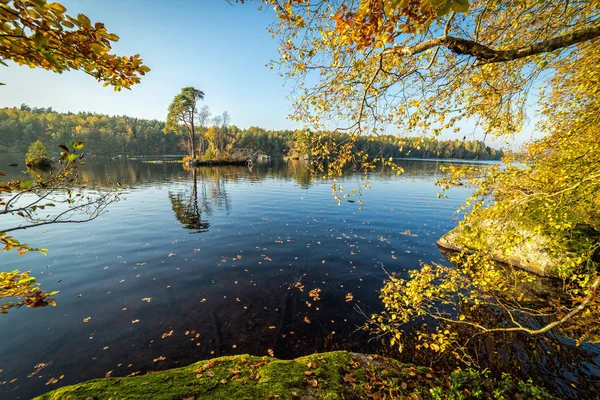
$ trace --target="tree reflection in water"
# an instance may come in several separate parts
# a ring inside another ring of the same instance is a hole
[[[199,207],[198,196],[198,189],[197,172],[195,168],[191,168],[192,180],[192,188],[191,192],[180,192],[176,193],[169,191],[169,196],[176,219],[183,225],[183,229],[194,231],[190,233],[198,233],[207,232],[210,226],[209,222],[202,219],[202,213],[210,214],[210,203],[207,198],[206,188],[203,183],[202,188],[201,204]]]

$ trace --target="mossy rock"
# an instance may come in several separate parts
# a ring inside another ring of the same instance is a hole
[[[244,355],[222,357],[193,364],[185,367],[130,377],[98,379],[58,389],[36,398],[45,400],[84,399],[189,399],[322,399],[405,398],[409,399],[458,398],[491,398],[491,392],[510,398],[514,395],[527,394],[533,390],[545,396],[536,398],[553,398],[543,390],[527,383],[504,380],[498,384],[476,371],[455,371],[448,375],[423,367],[405,364],[383,357],[339,351],[312,355],[291,360],[280,360],[275,358]],[[480,392],[481,397],[464,397],[455,395]]]
[[[482,250],[490,253],[495,261],[525,270],[541,276],[550,277],[558,277],[558,267],[565,261],[560,258],[551,254],[549,247],[549,239],[543,235],[521,230],[522,241],[514,246],[510,253],[503,251],[493,244],[493,235],[485,235],[488,239],[483,241],[484,246],[480,247],[473,247],[473,243],[465,243],[464,236],[466,230],[476,229],[480,232],[490,232],[503,229],[502,223],[495,223],[488,221],[483,222],[479,222],[480,226],[473,227],[465,224],[461,224],[444,235],[437,242],[438,246],[444,249],[460,252],[465,250],[473,252]]]

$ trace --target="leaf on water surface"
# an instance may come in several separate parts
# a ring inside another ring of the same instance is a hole
[[[46,385],[54,384],[58,383],[58,379],[54,378],[50,378],[46,383]],[[11,382],[12,384],[12,381]]]

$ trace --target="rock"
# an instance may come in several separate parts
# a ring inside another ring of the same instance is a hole
[[[465,250],[473,252],[479,250],[489,251],[495,261],[523,269],[536,274],[547,277],[558,277],[557,271],[558,267],[563,261],[558,257],[553,256],[549,251],[549,242],[548,237],[523,230],[519,233],[523,236],[523,240],[515,246],[511,253],[504,252],[494,245],[492,236],[488,239],[484,248],[469,248],[469,246],[461,242],[461,235],[464,229],[470,229],[463,225],[459,225],[441,237],[437,242],[438,246],[444,249],[459,252]],[[486,229],[502,229],[502,223],[493,223],[488,221],[483,223],[479,228]]]

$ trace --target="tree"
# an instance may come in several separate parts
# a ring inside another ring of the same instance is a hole
[[[225,111],[220,115],[218,115],[213,118],[213,126],[209,127],[206,133],[206,137],[213,152],[216,152],[219,157],[221,157],[225,155],[228,149],[230,150],[233,145],[233,137],[229,134],[228,129],[230,121],[229,112]]]
[[[10,60],[20,65],[27,65],[33,68],[38,67],[60,73],[70,70],[82,70],[107,85],[111,85],[117,91],[140,82],[140,76],[149,71],[138,55],[130,57],[110,54],[111,42],[118,41],[118,36],[108,32],[102,23],[92,24],[87,16],[80,14],[75,18],[65,14],[66,8],[58,3],[47,4],[45,0],[28,0],[12,1],[0,1],[0,63],[6,67],[4,60]],[[25,222],[15,226],[0,227],[0,241],[4,246],[4,251],[16,249],[20,255],[30,251],[39,251],[45,253],[45,249],[32,247],[7,234],[11,232],[50,224],[84,222],[96,218],[114,198],[115,192],[111,190],[94,194],[76,186],[76,170],[82,162],[83,154],[78,152],[84,147],[84,142],[73,142],[70,149],[62,144],[61,167],[48,176],[39,175],[30,180],[14,180],[7,182],[0,181],[0,216],[15,215],[23,218]],[[6,313],[12,307],[40,307],[54,304],[52,297],[56,292],[42,292],[29,272],[0,272],[0,299],[11,298],[15,300],[3,302],[0,313]],[[39,215],[38,211],[57,206],[58,211],[54,214],[44,211],[43,215]],[[0,170],[0,176],[4,176],[4,172]],[[30,111],[23,107],[22,111]]]
[[[107,85],[111,85],[117,91],[140,82],[140,77],[151,70],[143,64],[139,55],[129,56],[119,56],[110,53],[112,43],[119,40],[118,36],[109,32],[102,22],[92,23],[88,17],[81,13],[74,17],[66,14],[66,8],[57,2],[48,4],[45,0],[21,0],[19,1],[1,1],[0,6],[0,64],[8,66],[3,60],[10,60],[20,65],[26,65],[33,68],[38,67],[60,73],[71,70],[81,70]]]
[[[164,133],[174,132],[177,134],[185,136],[188,142],[189,148],[189,154],[193,161],[196,159],[197,152],[196,143],[196,134],[202,131],[206,122],[210,115],[207,106],[199,108],[198,101],[204,99],[204,92],[193,87],[185,87],[175,96],[168,109],[168,113]]]
[[[46,148],[41,141],[37,140],[29,146],[26,156],[25,160],[26,166],[47,166],[51,165],[50,155]]]
[[[556,328],[582,342],[586,340],[599,341],[600,305],[598,301],[600,232],[597,203],[600,178],[598,174],[598,54],[600,31],[600,4],[597,0],[581,2],[522,0],[499,1],[485,0],[372,0],[344,1],[264,0],[275,7],[278,19],[269,30],[280,39],[280,59],[273,63],[284,77],[297,82],[292,118],[305,123],[317,134],[305,141],[305,148],[322,171],[325,164],[330,175],[340,174],[346,164],[355,163],[368,169],[376,160],[402,171],[389,160],[352,150],[362,134],[374,140],[389,130],[435,136],[445,132],[461,133],[460,121],[471,121],[486,134],[509,140],[521,131],[532,102],[541,108],[539,129],[548,136],[528,146],[518,165],[513,157],[505,158],[508,168],[451,168],[442,186],[467,183],[478,188],[466,204],[464,224],[474,226],[479,220],[505,221],[511,229],[472,229],[465,241],[475,253],[462,253],[457,260],[459,268],[426,265],[407,279],[391,277],[381,293],[386,311],[370,318],[381,332],[392,334],[392,343],[400,341],[405,324],[426,316],[437,318],[441,331],[422,331],[418,338],[429,349],[440,351],[459,346],[455,335],[460,326],[473,329],[476,334],[513,331],[542,334]],[[480,238],[490,238],[496,247],[508,252],[531,230],[549,237],[549,248],[567,255],[555,273],[564,281],[563,292],[558,298],[535,298],[518,292],[519,283],[533,279],[523,273],[505,274],[491,259]],[[484,308],[504,316],[485,322],[468,318]],[[478,142],[471,152],[480,156],[486,155],[485,144]],[[333,134],[345,131],[349,136],[340,142]],[[529,94],[536,88],[543,88],[537,99]]]

